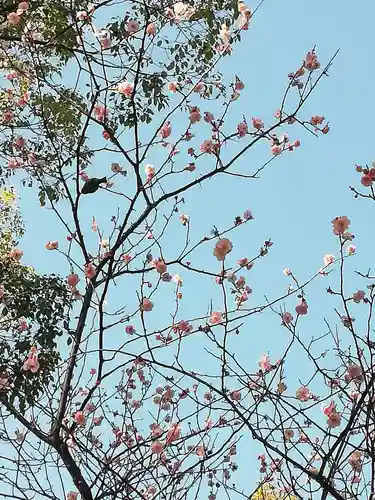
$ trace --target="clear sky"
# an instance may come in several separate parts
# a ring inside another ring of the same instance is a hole
[[[271,299],[284,293],[289,282],[281,270],[289,266],[301,280],[307,279],[321,267],[325,253],[337,254],[338,246],[332,233],[330,220],[339,215],[347,215],[352,221],[352,230],[356,236],[357,254],[350,266],[367,270],[373,257],[368,249],[371,243],[369,207],[363,202],[354,200],[347,186],[359,184],[359,178],[354,169],[354,163],[366,164],[375,159],[373,149],[373,119],[375,112],[373,93],[375,74],[373,62],[373,24],[375,5],[369,0],[354,5],[337,0],[308,2],[293,0],[278,1],[266,0],[254,18],[251,28],[229,58],[225,58],[220,69],[227,75],[236,74],[245,82],[246,88],[230,114],[229,121],[235,127],[244,113],[249,121],[254,115],[271,124],[273,113],[279,106],[287,81],[288,73],[298,68],[306,52],[315,45],[320,60],[323,66],[339,47],[340,52],[327,78],[323,79],[301,115],[307,119],[313,115],[323,115],[329,120],[331,129],[328,135],[317,138],[294,126],[290,130],[292,138],[301,139],[301,147],[293,153],[286,153],[264,170],[259,180],[242,180],[226,176],[217,177],[201,190],[197,189],[186,197],[185,213],[190,215],[195,236],[208,234],[214,223],[223,228],[249,207],[256,219],[234,238],[236,257],[255,255],[264,240],[271,238],[274,243],[270,253],[247,277],[254,292],[254,306],[264,293]],[[25,252],[24,262],[32,265],[40,272],[59,271],[64,277],[68,272],[65,263],[52,252],[45,252],[44,243],[48,240],[65,238],[52,213],[40,208],[34,191],[25,189],[20,191],[22,212],[26,220],[27,232],[21,246]],[[273,359],[278,357],[287,339],[276,317],[266,314],[247,323],[247,334],[238,339],[237,350],[246,358],[249,369],[255,370],[261,353],[269,351]],[[332,308],[328,302],[324,291],[329,282],[320,278],[308,291],[309,315],[301,322],[307,339],[324,329],[323,315],[333,316]],[[190,299],[185,310],[195,317],[194,304],[199,304],[199,310],[207,310],[215,285],[206,281],[204,285],[193,289],[186,284],[185,294],[194,293],[194,300]],[[239,463],[244,463],[236,480],[250,490],[258,474],[255,466],[249,469],[246,463],[257,455],[254,447],[242,448]],[[268,145],[260,145],[238,161],[239,170],[253,172],[269,154]],[[289,362],[286,371],[289,381],[301,376],[301,368],[296,357]],[[199,261],[200,267],[213,268],[212,257],[209,252]],[[104,202],[99,216],[108,220],[112,214]],[[204,363],[206,358],[191,347],[196,363]],[[93,172],[104,175],[109,170],[94,163]],[[360,284],[352,278],[353,290]],[[290,308],[294,307],[296,299],[291,299]],[[97,199],[106,200],[100,192]]]

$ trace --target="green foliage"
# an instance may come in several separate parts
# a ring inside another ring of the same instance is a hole
[[[9,400],[23,412],[30,405],[35,404],[43,393],[43,387],[53,379],[53,374],[60,359],[57,339],[63,335],[63,322],[66,315],[66,307],[68,303],[68,292],[62,279],[54,274],[39,276],[33,268],[24,265],[8,255],[16,243],[13,234],[18,237],[23,234],[23,226],[19,214],[18,219],[10,218],[17,212],[13,202],[3,203],[0,212],[0,283],[4,286],[5,292],[0,301],[0,374],[5,374],[10,378],[12,390],[8,393]],[[39,354],[40,370],[35,374],[23,371],[22,366],[30,350],[33,345],[37,346]],[[25,319],[28,325],[26,330],[20,330],[19,323],[21,318]],[[3,201],[5,196],[0,196]]]
[[[82,110],[84,105],[78,94],[68,89],[61,88],[58,95],[48,94],[44,94],[40,96],[36,96],[33,102],[40,115],[45,121],[47,129],[52,138],[62,135],[72,146],[76,143],[79,127],[81,122]]]
[[[36,1],[30,2],[30,8],[26,16],[22,16],[19,24],[15,25],[6,24],[2,31],[2,35],[6,38],[15,39],[23,34],[25,29],[26,23],[41,35],[43,43],[53,39],[53,43],[45,45],[43,51],[38,51],[39,64],[45,74],[52,73],[59,67],[63,67],[74,54],[73,49],[76,44],[76,38],[77,34],[71,22],[69,12],[70,3],[65,5],[63,1],[49,0],[48,2],[40,1]],[[0,13],[5,19],[7,13],[16,10],[17,2],[9,2],[8,6],[2,10],[0,7]],[[20,56],[21,61],[26,52]],[[50,60],[52,56],[55,60]]]
[[[217,80],[221,79],[219,73],[213,74],[212,66],[219,54],[217,48],[220,38],[219,34],[223,23],[231,27],[239,15],[237,0],[207,0],[193,3],[197,12],[188,20],[184,20],[179,23],[179,37],[175,35],[173,26],[164,26],[163,31],[167,36],[159,36],[152,51],[152,57],[143,60],[141,67],[135,100],[136,118],[134,114],[133,105],[115,94],[110,100],[115,100],[119,113],[118,118],[119,124],[128,127],[134,126],[135,121],[150,123],[156,113],[162,111],[167,107],[170,98],[166,90],[165,82],[174,80],[181,83],[190,80],[196,81],[205,75]],[[125,18],[111,23],[107,26],[113,41],[111,51],[112,55],[127,59],[129,65],[137,63],[134,53],[130,50],[126,40],[126,22],[132,17],[130,13]],[[148,5],[146,10],[141,4],[135,3],[132,8],[136,13],[136,17],[142,26],[148,19],[165,19],[165,14],[160,15],[160,8],[154,5]],[[233,43],[240,39],[239,34],[233,34]],[[206,89],[207,97],[211,94],[212,90]],[[221,57],[227,57],[225,52]],[[116,123],[112,126],[116,130]]]

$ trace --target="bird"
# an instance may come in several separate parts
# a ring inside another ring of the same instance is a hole
[[[107,182],[107,177],[102,177],[104,178],[91,178],[86,181],[81,190],[82,195],[83,194],[90,194],[94,193],[99,189],[99,185]]]

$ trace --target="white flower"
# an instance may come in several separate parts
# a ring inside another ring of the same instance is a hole
[[[174,6],[174,13],[176,17],[177,18],[181,20],[189,20],[195,13],[195,9],[186,4],[182,2],[176,2]]]
[[[236,275],[232,272],[228,272],[226,278],[227,276],[227,280],[231,283],[235,283],[237,280],[237,279]]]

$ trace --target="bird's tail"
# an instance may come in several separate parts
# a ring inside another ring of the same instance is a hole
[[[107,177],[104,177],[98,180],[100,181],[98,182],[103,183],[107,183]]]

